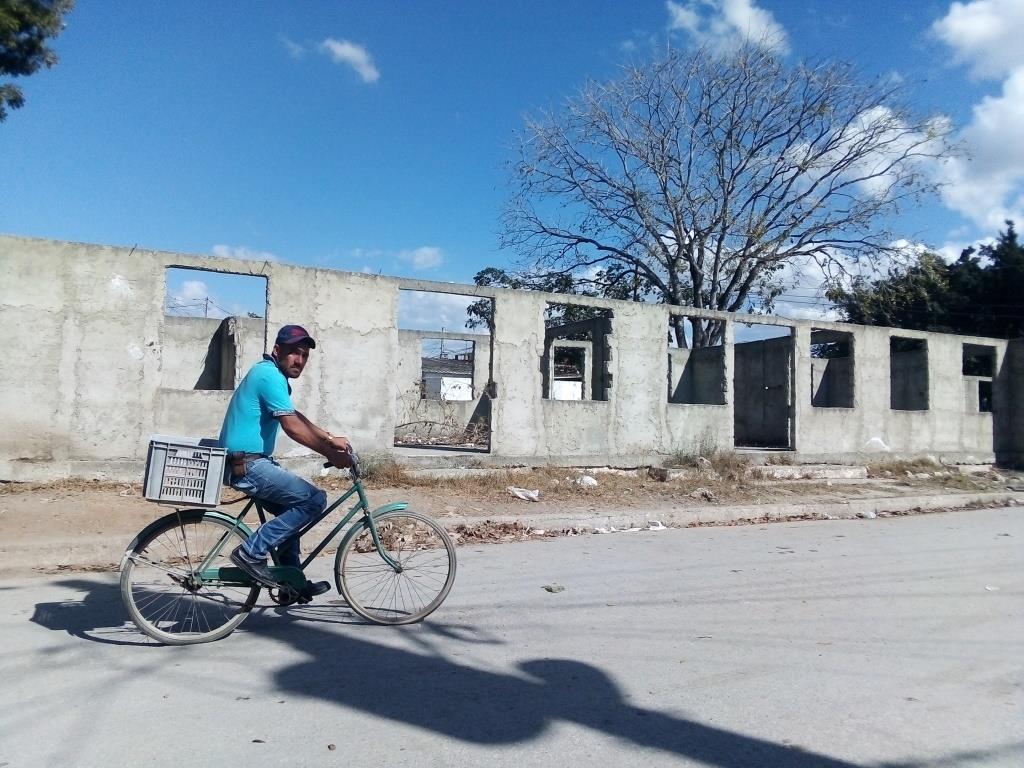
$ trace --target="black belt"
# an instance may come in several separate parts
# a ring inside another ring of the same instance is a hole
[[[244,475],[246,471],[246,462],[264,458],[270,458],[266,454],[258,453],[249,453],[241,451],[233,451],[228,453],[228,462],[231,469],[232,476],[236,477],[240,477]]]

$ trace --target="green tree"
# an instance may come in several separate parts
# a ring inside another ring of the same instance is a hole
[[[18,77],[31,75],[43,67],[52,67],[57,61],[56,53],[47,45],[48,39],[57,36],[64,28],[64,16],[73,8],[74,0],[0,0],[0,75]],[[0,121],[6,120],[8,109],[18,109],[25,103],[21,88],[10,82],[2,82],[0,86]]]
[[[901,86],[889,78],[862,83],[847,64],[788,65],[760,46],[748,45],[729,53],[672,51],[648,64],[626,67],[618,80],[588,84],[558,110],[528,120],[518,142],[517,159],[511,166],[513,193],[503,214],[502,244],[518,252],[517,278],[526,284],[566,276],[573,286],[597,268],[605,283],[590,277],[586,290],[617,290],[625,277],[637,275],[644,288],[635,295],[646,301],[734,312],[754,305],[770,310],[773,299],[788,287],[786,265],[816,261],[822,268],[841,267],[852,260],[875,259],[892,250],[893,235],[883,225],[906,203],[934,189],[924,161],[949,154],[947,122],[915,115],[902,104]],[[722,323],[693,319],[694,347],[721,342]],[[676,340],[685,343],[679,326]]]
[[[934,253],[924,253],[908,269],[890,269],[887,277],[873,281],[858,279],[847,289],[835,288],[828,292],[828,298],[836,304],[847,321],[862,324],[1007,338],[1024,336],[1024,247],[1019,243],[1013,222],[1008,221],[1006,230],[1000,233],[995,243],[965,249],[957,261],[947,265]]]

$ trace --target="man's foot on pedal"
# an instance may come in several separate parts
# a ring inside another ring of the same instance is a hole
[[[305,587],[302,594],[309,599],[324,594],[330,590],[330,583],[326,581],[321,581],[313,582],[307,580]]]
[[[243,549],[241,544],[232,551],[230,557],[230,561],[244,572],[251,578],[259,583],[263,586],[272,587],[278,586],[277,582],[274,576],[268,568],[265,560],[256,560],[250,557]]]

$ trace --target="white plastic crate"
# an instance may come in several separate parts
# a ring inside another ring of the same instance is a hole
[[[227,451],[213,440],[207,439],[153,435],[149,444],[144,485],[144,496],[149,501],[206,507],[213,507],[219,504]]]

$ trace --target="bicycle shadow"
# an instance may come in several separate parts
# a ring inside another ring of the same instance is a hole
[[[58,580],[55,585],[84,592],[84,596],[79,599],[69,599],[58,601],[37,603],[29,620],[47,629],[65,632],[72,636],[98,643],[133,646],[152,646],[154,642],[140,633],[127,617],[122,602],[119,584],[115,582],[99,581],[80,578]]]
[[[535,659],[517,664],[516,673],[494,672],[457,663],[438,654],[424,654],[381,645],[346,634],[329,632],[314,626],[291,627],[289,619],[278,637],[311,657],[308,661],[279,670],[274,677],[279,690],[314,698],[479,745],[515,744],[537,738],[549,727],[561,721],[575,723],[635,745],[689,758],[722,768],[764,767],[787,768],[856,768],[852,763],[629,704],[611,678],[596,666],[568,659]],[[380,670],[387,670],[388,678],[402,681],[403,696],[367,694],[380,688]]]
[[[137,629],[127,616],[123,602],[119,583],[85,578],[70,578],[53,582],[57,586],[85,593],[81,597],[35,604],[30,621],[52,631],[61,631],[78,638],[104,644],[132,646],[162,646],[158,642],[147,637]],[[265,595],[260,595],[264,602],[254,607],[244,625],[247,629],[256,628],[262,629],[272,626],[272,622],[262,622],[261,617],[273,615],[289,616],[296,620],[337,624],[359,624],[363,621],[348,610],[342,600],[340,608],[335,600],[329,604],[281,607],[266,601]]]
[[[82,597],[37,603],[28,621],[53,631],[58,631],[87,641],[114,645],[163,647],[160,643],[142,634],[126,615],[119,583],[85,578],[70,578],[57,581],[54,585],[84,593]],[[278,606],[261,595],[263,602],[255,606],[237,634],[251,633],[271,637],[283,637],[288,631],[295,633],[294,623],[334,626],[354,625],[367,626],[364,620],[352,612],[343,599],[331,599],[306,605]],[[428,625],[431,634],[465,642],[491,644],[499,641],[483,638],[475,628],[458,624],[436,624],[432,622]],[[278,616],[288,620],[284,628],[277,620]]]

